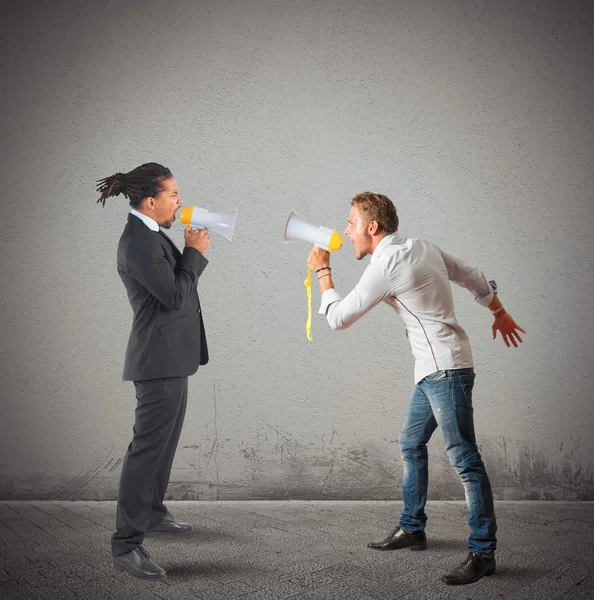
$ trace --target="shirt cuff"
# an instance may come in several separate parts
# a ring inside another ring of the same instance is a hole
[[[485,307],[488,307],[497,293],[497,286],[496,281],[492,280],[488,282],[489,293],[484,296],[476,296],[475,299],[479,304]]]
[[[330,288],[323,293],[321,297],[321,305],[319,310],[319,314],[326,315],[329,307],[332,303],[342,300],[336,289]]]

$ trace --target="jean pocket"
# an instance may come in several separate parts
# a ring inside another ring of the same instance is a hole
[[[460,383],[461,390],[463,399],[465,403],[469,408],[473,408],[472,400],[473,386],[473,382],[463,379]]]
[[[429,382],[435,382],[444,381],[446,380],[448,376],[445,370],[439,370],[425,377],[425,380]]]

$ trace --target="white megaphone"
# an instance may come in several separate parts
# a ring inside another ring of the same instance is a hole
[[[284,242],[301,241],[307,242],[329,252],[338,251],[342,246],[343,237],[337,231],[321,226],[317,227],[306,222],[299,217],[296,213],[292,211],[289,216],[284,233]],[[306,335],[309,342],[313,339],[311,335],[311,273],[308,268],[307,277],[304,283],[307,291],[308,309],[306,324]]]
[[[193,229],[201,229],[206,228],[214,231],[225,237],[231,242],[237,213],[237,209],[226,212],[211,212],[206,209],[195,206],[191,206],[180,210],[180,222],[184,225]]]
[[[296,213],[292,211],[287,222],[284,233],[284,242],[298,241],[302,241],[310,243],[329,252],[340,250],[342,246],[343,237],[337,231],[321,226],[317,227],[306,222],[299,217]]]

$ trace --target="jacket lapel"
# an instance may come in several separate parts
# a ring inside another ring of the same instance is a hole
[[[161,243],[166,252],[167,256],[174,267],[177,263],[177,261],[182,257],[181,253],[169,237],[161,230],[158,232],[160,237]]]
[[[177,262],[181,256],[180,252],[172,241],[162,231],[156,232],[151,229],[137,217],[130,213],[128,217],[128,225],[140,235],[156,236],[157,239],[164,251],[166,256],[172,267],[175,269]],[[152,237],[153,241],[156,237]]]

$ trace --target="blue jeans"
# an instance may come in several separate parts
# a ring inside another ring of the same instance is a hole
[[[404,510],[400,519],[400,528],[410,532],[424,531],[427,519],[425,512],[428,482],[428,461],[427,444],[436,428],[440,427],[444,438],[446,449],[451,465],[461,478],[468,507],[468,523],[471,530],[468,545],[470,551],[483,554],[493,553],[496,548],[496,532],[497,528],[490,482],[476,444],[473,419],[472,392],[475,378],[474,369],[440,370],[426,377],[416,385],[412,393],[405,422],[400,439],[401,458],[403,463],[403,494]]]

